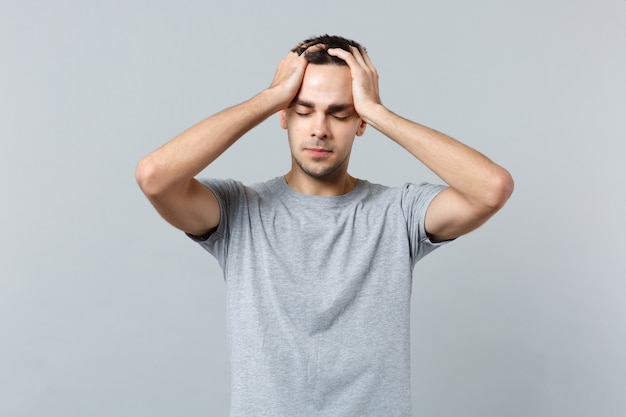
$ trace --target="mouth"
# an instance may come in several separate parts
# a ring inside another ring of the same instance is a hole
[[[327,149],[321,148],[307,148],[303,149],[309,154],[314,157],[324,157],[329,155],[333,152],[332,151]]]

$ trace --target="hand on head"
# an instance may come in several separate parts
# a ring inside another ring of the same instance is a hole
[[[378,73],[371,61],[364,48],[360,47],[351,46],[351,53],[340,48],[331,48],[327,50],[328,54],[342,59],[350,68],[352,79],[352,91],[355,109],[362,119],[367,120],[366,114],[371,106],[375,106],[381,104],[379,92]]]
[[[288,107],[298,92],[302,82],[307,64],[330,65],[347,65],[350,69],[353,82],[352,86],[354,105],[358,114],[364,119],[370,108],[381,103],[378,86],[378,74],[363,46],[353,41],[341,37],[325,35],[319,37],[308,39],[295,46],[291,51],[279,64],[270,88],[276,88],[281,92],[282,108]]]
[[[269,88],[275,88],[281,91],[282,101],[282,108],[288,107],[296,95],[301,85],[306,67],[309,62],[306,56],[306,52],[314,52],[323,49],[325,45],[319,44],[315,44],[302,49],[302,52],[297,52],[295,48],[290,52],[280,61],[275,73],[274,78]]]

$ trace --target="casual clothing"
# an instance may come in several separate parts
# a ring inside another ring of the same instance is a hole
[[[231,416],[264,417],[333,416],[375,417],[411,416],[409,327],[410,299],[413,267],[419,259],[441,245],[430,242],[424,230],[424,217],[430,202],[445,187],[431,184],[412,185],[392,188],[360,180],[352,191],[342,196],[326,197],[300,194],[289,187],[282,176],[263,183],[247,186],[232,180],[208,180],[203,182],[217,197],[221,211],[221,220],[217,230],[203,241],[190,235],[217,259],[224,272],[232,379]]]

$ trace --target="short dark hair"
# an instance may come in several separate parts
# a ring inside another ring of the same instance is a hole
[[[325,46],[323,48],[306,52],[305,56],[310,64],[315,64],[326,65],[330,64],[337,65],[348,65],[343,59],[328,54],[326,49],[333,48],[339,48],[352,53],[351,47],[355,47],[365,53],[365,48],[355,41],[339,36],[334,36],[326,34],[320,36],[314,37],[303,41],[293,48],[291,52],[295,52],[299,55],[302,55],[309,47],[320,44]]]

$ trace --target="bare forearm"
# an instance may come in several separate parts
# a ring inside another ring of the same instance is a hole
[[[438,131],[405,119],[393,113],[381,105],[372,111],[367,119],[368,123],[406,149],[440,177],[444,181],[467,199],[476,202],[489,206],[502,206],[512,191],[512,181],[508,172],[481,153],[462,143]]]
[[[504,204],[513,191],[513,180],[507,171],[473,149],[439,132],[400,117],[387,109],[381,103],[378,88],[378,73],[365,51],[353,47],[351,53],[340,49],[329,49],[328,53],[344,60],[351,69],[354,106],[361,119],[406,149],[447,183],[450,187],[437,195],[430,205],[425,220],[426,231],[434,242],[455,238],[469,232],[482,224]]]
[[[142,159],[137,167],[137,176],[143,190],[149,194],[159,194],[183,184],[196,175],[211,163],[248,131],[280,109],[280,105],[270,89],[265,91],[243,103],[220,112],[196,124]]]

